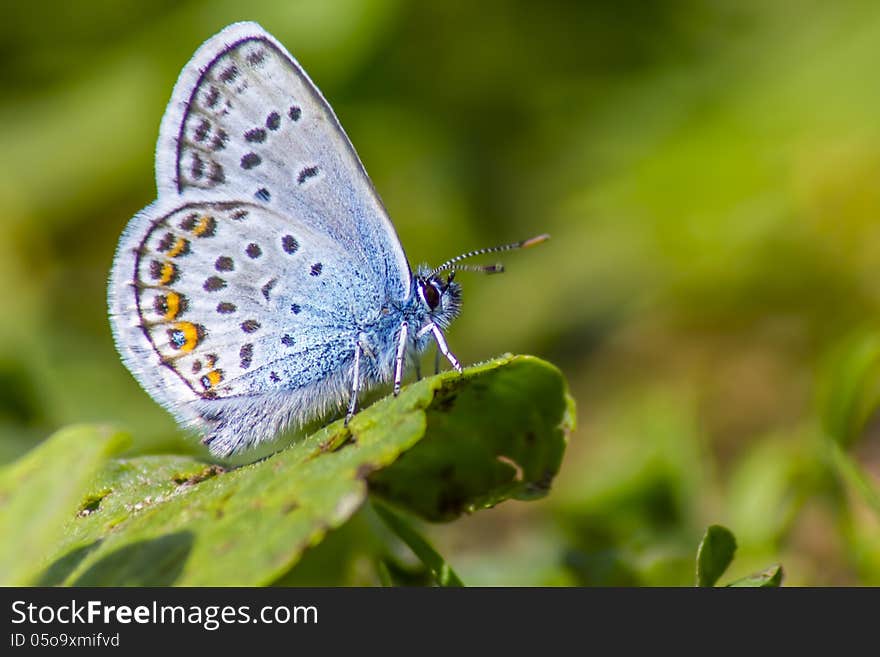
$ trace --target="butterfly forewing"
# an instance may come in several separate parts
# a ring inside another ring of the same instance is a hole
[[[394,299],[402,299],[410,292],[409,266],[392,225],[360,161],[329,105],[286,49],[254,23],[232,25],[205,43],[182,72],[163,121],[157,153],[157,177],[160,190],[186,197],[189,192],[209,193],[218,198],[257,203],[291,216],[316,231],[324,233],[363,265]]]

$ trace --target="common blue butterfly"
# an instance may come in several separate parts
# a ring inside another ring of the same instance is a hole
[[[443,334],[460,310],[461,290],[453,275],[458,270],[502,271],[500,265],[470,266],[457,264],[466,257],[535,245],[547,236],[464,254],[433,269],[423,267],[413,274],[393,226],[358,157],[328,103],[288,51],[256,23],[233,23],[202,45],[181,72],[161,124],[156,153],[157,200],[133,217],[120,238],[109,282],[108,297],[113,335],[124,362],[144,389],[182,424],[199,432],[213,454],[225,457],[337,408],[348,398],[347,422],[356,410],[358,393],[365,386],[393,380],[394,394],[399,392],[406,359],[421,353],[432,341],[456,370],[461,369]]]

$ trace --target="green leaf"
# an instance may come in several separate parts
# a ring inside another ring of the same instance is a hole
[[[850,447],[857,441],[863,430],[865,424],[880,404],[880,335],[870,332],[857,335],[847,341],[834,352],[822,380],[821,403],[821,412],[823,428],[827,436],[844,447]]]
[[[780,587],[784,576],[783,568],[779,563],[762,571],[732,582],[727,585],[729,587]]]
[[[559,466],[573,412],[561,373],[554,367],[533,357],[507,356],[459,373],[447,372],[406,387],[397,398],[387,397],[356,415],[347,429],[339,420],[267,459],[229,471],[182,456],[148,456],[112,462],[92,484],[81,504],[84,511],[72,518],[52,564],[42,575],[42,584],[113,585],[259,585],[277,581],[331,530],[345,523],[366,499],[368,478],[378,477],[403,454],[423,440],[434,457],[424,462],[426,468],[439,462],[454,472],[467,472],[469,486],[464,492],[454,488],[460,479],[429,469],[418,476],[410,462],[395,476],[389,467],[384,493],[412,496],[416,510],[454,491],[456,504],[441,507],[448,513],[494,504],[508,497],[529,498],[545,493]],[[474,441],[486,441],[476,458],[459,439],[444,441],[450,428],[464,429],[473,421],[486,436],[467,432]],[[517,461],[522,471],[496,459],[500,454]],[[430,492],[428,496],[417,495],[419,482]],[[500,426],[491,428],[493,417]]]
[[[410,524],[399,515],[383,504],[373,504],[377,514],[396,535],[404,542],[431,572],[437,585],[448,587],[463,587],[463,583],[453,569],[422,535],[417,532]]]
[[[391,467],[370,477],[371,492],[430,521],[446,521],[508,499],[533,500],[545,496],[560,466],[568,434],[574,426],[574,405],[566,390],[565,382],[557,368],[530,356],[507,359],[505,368],[498,368],[498,361],[470,369],[461,377],[445,377],[435,389],[433,403],[427,408],[425,437]]]
[[[697,586],[704,587],[713,587],[732,562],[737,547],[735,538],[731,531],[721,525],[710,525],[707,530],[699,546],[697,554],[697,569],[696,574]]]
[[[0,585],[28,585],[45,565],[44,560],[52,553],[62,535],[66,522],[79,511],[79,496],[109,455],[121,450],[129,441],[122,435],[103,428],[88,426],[73,426],[58,432],[15,462],[0,470],[0,535],[6,538],[0,542]]]

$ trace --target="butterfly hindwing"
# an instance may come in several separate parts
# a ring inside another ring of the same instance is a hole
[[[313,229],[259,205],[227,202],[194,202],[164,210],[157,204],[133,219],[120,247],[120,255],[126,250],[132,257],[117,257],[111,281],[111,312],[118,343],[142,386],[187,423],[200,425],[206,402],[296,393],[316,382],[342,375],[352,352],[353,310],[363,304],[380,307],[379,294],[372,292],[366,276],[336,244]]]
[[[157,151],[157,181],[161,194],[186,195],[190,192],[210,193],[213,197],[257,203],[297,218],[302,223],[326,235],[363,265],[394,299],[403,299],[410,290],[410,270],[397,235],[358,157],[329,105],[290,53],[256,23],[241,23],[230,26],[204,43],[181,73],[162,123]]]

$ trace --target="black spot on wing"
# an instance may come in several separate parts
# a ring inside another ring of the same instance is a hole
[[[232,258],[228,256],[219,256],[215,262],[215,269],[220,272],[228,272],[234,270],[234,262]]]
[[[226,287],[226,281],[218,276],[210,276],[204,283],[203,287],[205,291],[212,292],[218,291]]]
[[[244,133],[245,140],[251,143],[261,143],[265,141],[266,137],[266,133],[265,129],[261,128],[254,128]]]
[[[252,363],[253,351],[253,344],[248,343],[243,345],[240,349],[239,355],[240,359],[240,367],[243,369],[248,369]]]
[[[228,302],[220,302],[217,306],[216,311],[221,314],[230,314],[236,312],[237,308],[234,303]]]
[[[268,129],[274,131],[280,127],[281,117],[278,112],[273,111],[267,116],[265,124]]]
[[[239,75],[239,71],[237,67],[233,64],[225,69],[220,73],[219,78],[222,82],[226,83],[230,83],[234,81]]]
[[[261,188],[255,192],[254,196],[258,199],[265,202],[269,201],[271,197],[270,192],[265,188]]]
[[[262,294],[266,301],[270,301],[270,295],[271,291],[277,282],[277,279],[273,278],[263,285],[261,289]]]
[[[259,165],[262,161],[261,157],[257,153],[250,152],[242,156],[240,163],[241,168],[247,170],[251,169]]]
[[[319,171],[318,166],[310,166],[302,169],[299,173],[297,177],[297,181],[300,185],[304,183],[309,179],[317,175]]]
[[[204,142],[210,129],[210,123],[207,119],[202,119],[199,124],[196,128],[194,132],[194,140],[199,143]]]
[[[301,116],[301,109],[297,106],[293,105],[289,109],[288,115],[291,120],[295,122],[299,120]]]
[[[248,319],[241,324],[242,331],[248,334],[251,334],[257,331],[261,327],[260,323],[252,319]]]
[[[318,263],[314,263],[311,267],[310,271],[310,275],[315,277],[319,276],[322,272],[323,265],[319,262]]]
[[[212,162],[211,170],[209,175],[209,179],[213,182],[219,184],[225,182],[225,174],[223,168],[220,164],[216,162]]]
[[[248,257],[252,259],[256,259],[262,255],[262,250],[258,244],[254,243],[249,243],[245,250]]]
[[[299,244],[295,238],[291,235],[286,235],[282,237],[282,247],[285,252],[289,254],[293,254],[299,249]]]
[[[255,50],[249,53],[246,58],[247,62],[253,66],[259,66],[263,64],[266,56],[265,50],[259,49],[260,50]]]

